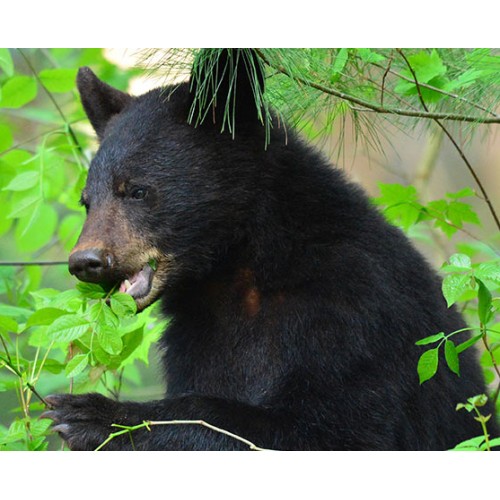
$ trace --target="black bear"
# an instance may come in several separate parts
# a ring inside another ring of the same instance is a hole
[[[261,117],[264,70],[257,53],[246,49],[229,49],[220,53],[216,64],[206,65],[191,82],[132,97],[102,82],[87,68],[79,69],[78,84],[83,106],[100,141],[81,200],[89,213],[80,238],[69,258],[69,271],[83,281],[117,285],[134,298],[141,310],[159,298],[172,320],[161,341],[166,379],[166,396],[162,400],[144,403],[114,401],[98,394],[48,396],[49,410],[43,415],[54,420],[54,427],[73,450],[94,450],[116,429],[110,424],[135,425],[147,420],[201,420],[269,450],[435,450],[451,448],[461,441],[481,434],[481,427],[468,412],[456,412],[456,404],[485,391],[481,371],[472,349],[462,352],[460,378],[442,363],[435,377],[420,386],[416,366],[423,349],[414,342],[441,331],[449,333],[465,326],[455,308],[448,309],[440,291],[440,279],[397,228],[390,226],[370,203],[366,195],[293,133],[274,123],[267,148]],[[111,440],[104,450],[248,450],[246,442],[201,425],[160,425]],[[214,81],[215,98],[207,104],[208,110],[196,124],[192,120],[203,75]],[[228,116],[234,118],[231,130],[220,131]]]

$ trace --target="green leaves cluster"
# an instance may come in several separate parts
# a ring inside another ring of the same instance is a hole
[[[486,395],[482,394],[468,398],[467,403],[459,403],[455,409],[458,411],[463,409],[470,413],[474,413],[477,415],[473,418],[480,423],[483,431],[482,435],[459,443],[452,451],[491,451],[492,448],[500,447],[500,438],[498,437],[491,439],[489,432],[488,434],[487,423],[491,420],[492,414],[484,415],[480,412],[479,408],[484,407],[488,399]]]
[[[48,374],[59,375],[59,380],[67,384],[71,381],[76,390],[91,390],[99,382],[106,383],[108,374],[124,373],[125,368],[138,361],[148,364],[149,347],[157,340],[166,326],[165,322],[156,320],[152,307],[137,315],[135,302],[129,295],[117,292],[107,294],[99,285],[81,284],[75,288],[62,292],[49,288],[41,289],[31,294],[34,300],[34,307],[32,311],[14,307],[9,314],[0,316],[0,335],[4,351],[0,359],[0,367],[13,368],[21,375],[21,387],[26,388],[28,384],[37,385],[41,377]],[[16,446],[25,446],[29,449],[38,449],[39,442],[31,438],[27,440],[25,431],[19,432],[19,420],[16,420],[0,439],[0,447],[17,450]],[[36,348],[35,359],[25,356],[19,349],[20,338],[27,342],[27,347]],[[8,378],[3,380],[0,390],[8,390],[15,387],[19,380]],[[18,443],[13,448],[10,443]],[[36,409],[38,404],[31,404]]]
[[[0,266],[0,415],[0,450],[42,450],[52,446],[47,431],[50,421],[36,419],[44,406],[38,398],[54,392],[99,390],[115,397],[139,384],[142,375],[137,367],[149,361],[149,348],[166,324],[156,319],[153,307],[137,316],[135,302],[128,295],[119,293],[107,294],[99,286],[80,284],[70,277],[66,266],[54,267],[29,266],[25,267]],[[94,134],[88,126],[74,85],[78,67],[88,65],[114,86],[125,90],[129,80],[138,71],[120,69],[106,59],[102,49],[0,49],[0,261],[20,261],[43,260],[65,261],[79,234],[84,220],[84,211],[78,202],[85,182],[89,158],[96,146]]]
[[[496,356],[500,348],[500,323],[495,323],[495,318],[500,310],[500,298],[493,299],[492,292],[497,294],[500,290],[500,259],[483,263],[473,264],[469,256],[462,254],[453,254],[442,269],[446,273],[442,285],[443,294],[449,307],[453,306],[459,299],[474,303],[474,307],[476,327],[466,328],[446,334],[442,332],[420,340],[415,344],[420,345],[438,344],[437,346],[424,352],[421,356],[417,368],[421,384],[434,376],[438,368],[440,347],[444,346],[444,356],[449,369],[460,376],[459,363],[459,354],[481,340],[485,343],[486,349],[483,359],[483,365],[491,368],[497,364]],[[456,345],[451,338],[465,331],[476,331],[476,334]]]
[[[390,222],[400,227],[407,232],[414,226],[423,222],[430,222],[434,227],[440,229],[449,239],[467,224],[480,225],[479,217],[470,204],[461,200],[474,197],[475,193],[471,188],[465,188],[456,192],[447,193],[445,198],[432,201],[424,205],[419,200],[415,186],[404,186],[400,184],[394,184],[378,183],[381,195],[373,199],[374,203],[382,208],[384,214]]]

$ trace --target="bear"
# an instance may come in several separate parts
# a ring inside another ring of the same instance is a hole
[[[140,311],[160,299],[163,313],[172,319],[160,342],[166,387],[164,399],[149,402],[115,401],[97,393],[73,395],[57,394],[47,396],[48,410],[44,413],[71,450],[95,450],[117,429],[112,424],[131,426],[147,421],[194,420],[208,425],[157,425],[109,440],[103,450],[246,450],[252,448],[279,450],[447,450],[462,441],[482,434],[480,426],[468,412],[456,412],[456,404],[486,391],[480,367],[472,348],[460,353],[461,377],[451,372],[442,361],[434,378],[419,385],[417,362],[425,348],[415,342],[438,332],[450,333],[466,326],[455,307],[448,308],[442,295],[440,277],[399,229],[389,224],[370,201],[366,193],[295,132],[284,128],[275,117],[268,133],[262,123],[265,68],[257,52],[248,48],[220,50],[215,63],[200,63],[188,82],[131,96],[104,83],[88,68],[80,68],[76,81],[83,106],[99,141],[81,200],[88,214],[79,239],[69,258],[69,271],[82,281],[117,287],[134,298]],[[202,112],[199,96],[204,79],[212,82],[213,97]],[[487,426],[492,434],[498,432],[492,419]]]

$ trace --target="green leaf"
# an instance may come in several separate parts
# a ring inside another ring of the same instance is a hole
[[[59,361],[52,359],[47,359],[41,360],[37,363],[36,367],[38,370],[41,369],[45,371],[49,372],[53,374],[59,374],[64,368],[64,364]],[[44,347],[46,347],[46,343]]]
[[[65,373],[68,378],[72,378],[78,375],[87,367],[89,362],[89,358],[88,354],[77,354],[67,364],[65,369]]]
[[[16,306],[12,306],[0,303],[0,315],[9,316],[15,318],[20,322],[26,321],[24,320],[31,315],[32,311],[28,309]]]
[[[31,170],[20,173],[13,178],[3,189],[7,191],[24,191],[33,187],[38,183],[40,179],[40,175],[38,171]]]
[[[7,218],[19,218],[33,213],[37,206],[41,201],[40,193],[38,187],[35,187],[29,190],[13,193],[11,200],[11,210],[7,213]]]
[[[15,76],[6,81],[2,88],[2,94],[0,98],[0,108],[18,108],[23,106],[33,100],[37,94],[37,86],[36,81],[34,78],[26,76]]]
[[[471,223],[476,225],[480,225],[480,221],[478,215],[472,208],[469,204],[457,201],[451,201],[448,206],[446,214],[447,214],[447,219],[453,224],[459,227],[463,227],[463,223]]]
[[[115,328],[109,327],[104,325],[99,327],[97,331],[98,341],[103,350],[112,355],[117,355],[121,352],[123,347],[123,343],[121,338],[118,332]]]
[[[42,83],[48,91],[52,92],[61,93],[70,91],[75,88],[77,69],[68,69],[58,68],[56,69],[44,69],[38,75]]]
[[[344,68],[348,60],[349,54],[347,48],[341,48],[337,54],[332,67],[331,82],[335,81]]]
[[[373,51],[373,49],[365,48],[360,48],[356,49],[359,56],[364,62],[371,63],[376,63],[381,62],[385,60],[385,57]]]
[[[452,274],[445,277],[442,284],[442,291],[445,298],[447,302],[448,307],[451,307],[460,297],[464,292],[471,289],[470,282],[470,276],[466,274],[456,275],[458,274]]]
[[[391,223],[398,225],[406,231],[418,221],[421,214],[422,207],[418,202],[418,197],[417,192],[414,186],[403,186],[399,184],[388,184],[378,183],[381,194],[381,196],[372,200],[378,205],[385,206],[384,215]]]
[[[38,250],[48,243],[52,238],[57,226],[58,216],[56,210],[52,205],[44,204],[39,204],[35,209],[33,213],[24,217],[19,218],[16,228],[15,234],[17,247],[21,252],[32,252]]]
[[[113,327],[118,328],[119,324],[119,321],[116,315],[104,301],[100,301],[91,306],[88,311],[88,317],[99,325],[104,325]]]
[[[450,257],[449,261],[451,265],[458,269],[469,270],[472,268],[472,263],[470,257],[464,254],[456,253],[458,254],[454,254]]]
[[[14,66],[12,58],[9,49],[5,48],[0,48],[0,67],[3,71],[8,77],[12,77],[14,73]]]
[[[70,342],[82,336],[86,332],[90,325],[90,323],[84,318],[74,315],[65,315],[55,320],[47,329],[47,333],[55,342]]]
[[[484,435],[469,439],[458,444],[451,450],[454,451],[480,451],[480,447],[482,443],[483,443],[485,439]]]
[[[421,385],[426,381],[433,377],[437,371],[438,365],[438,348],[434,348],[425,352],[420,356],[417,367],[417,371],[419,376],[419,381]]]
[[[396,184],[378,183],[378,186],[381,193],[380,197],[374,200],[377,204],[389,206],[404,203],[409,203],[418,201],[418,195],[415,187],[410,185],[408,186],[404,186],[400,184]]]
[[[463,189],[453,193],[446,193],[447,198],[456,199],[475,196],[475,192],[469,187],[467,187]]]
[[[476,283],[477,281],[479,287],[478,292],[478,315],[479,319],[483,325],[487,324],[491,319],[493,314],[491,309],[492,303],[492,297],[491,293],[481,280],[476,278]]]
[[[489,443],[489,444],[491,448],[496,447],[500,447],[500,437],[496,437],[498,438],[491,439]]]
[[[418,83],[427,83],[436,87],[441,88],[448,84],[449,80],[441,78],[445,75],[447,69],[440,57],[435,49],[431,52],[424,51],[411,55],[407,58],[416,76]],[[394,90],[398,93],[409,95],[417,94],[417,90],[413,75],[408,69],[404,69],[402,73],[408,80],[401,79],[396,86]],[[434,96],[437,92],[422,88],[420,89],[424,99],[441,96]]]
[[[457,354],[459,354],[465,350],[470,347],[478,341],[483,337],[483,334],[479,334],[467,340],[457,346],[456,345],[456,350]]]
[[[2,124],[0,124],[0,152],[12,147],[13,143],[13,136],[10,127],[6,125]]]
[[[100,285],[91,283],[79,282],[76,286],[77,290],[85,297],[91,299],[99,299],[104,298],[107,294],[103,288]]]
[[[36,437],[45,436],[49,430],[49,429],[52,424],[51,420],[45,419],[41,419],[37,420],[33,419],[30,422],[30,433],[32,437]]]
[[[445,336],[444,332],[440,332],[440,333],[426,337],[416,342],[415,345],[426,345],[440,340],[444,338]]]
[[[69,314],[67,311],[58,308],[46,307],[48,308],[43,308],[36,311],[30,316],[26,324],[26,328],[33,326],[49,325],[53,323],[56,319],[62,316]]]
[[[58,232],[58,236],[60,240],[63,245],[64,249],[68,251],[72,249],[76,243],[79,235],[82,229],[84,219],[83,215],[75,214],[70,214],[65,217],[62,221],[59,226]]]
[[[477,395],[467,399],[467,401],[475,407],[481,407],[487,404],[488,398],[485,394],[480,394],[478,395]]]
[[[135,314],[137,310],[137,306],[135,300],[129,295],[125,293],[116,293],[111,297],[110,302],[111,308],[117,316],[122,316],[131,315]]]
[[[458,355],[457,350],[454,343],[450,340],[446,340],[444,349],[445,355],[445,359],[450,370],[456,374],[460,376],[459,365],[459,359]]]
[[[144,338],[144,325],[141,325],[140,327],[124,335],[122,338],[124,346],[121,356],[122,361],[129,357],[141,344]]]
[[[10,317],[6,316],[0,316],[0,330],[2,330],[6,332],[10,332],[17,333],[18,331],[18,324],[15,320]]]
[[[485,262],[478,265],[474,272],[475,277],[484,280],[489,280],[495,283],[500,285],[500,261],[491,261],[489,262]]]

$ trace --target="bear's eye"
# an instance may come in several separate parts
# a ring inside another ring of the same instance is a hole
[[[143,187],[134,187],[136,188],[132,188],[130,192],[130,196],[131,198],[136,200],[140,200],[144,199],[147,195],[148,191],[147,192],[147,188]]]

